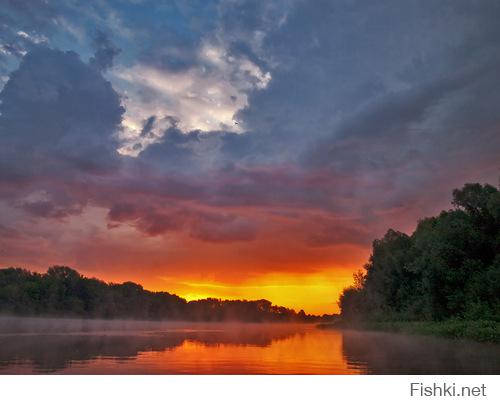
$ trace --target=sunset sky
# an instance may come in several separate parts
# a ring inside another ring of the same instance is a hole
[[[338,295],[368,259],[373,238],[381,237],[389,227],[411,233],[418,219],[450,208],[451,191],[467,182],[487,182],[497,185],[500,172],[500,1],[365,1],[129,0],[101,1],[0,0],[0,267],[15,266],[43,272],[52,264],[67,264],[87,276],[118,282],[132,280],[149,289],[169,291],[190,299],[206,297],[268,299],[274,303],[317,314],[336,312]]]

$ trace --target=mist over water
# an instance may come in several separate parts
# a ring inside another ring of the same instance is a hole
[[[236,323],[205,323],[35,318],[0,317],[0,374],[35,373],[102,374],[368,374],[498,374],[500,370],[500,349],[497,345],[391,333],[327,330],[316,329],[314,325],[294,324]]]

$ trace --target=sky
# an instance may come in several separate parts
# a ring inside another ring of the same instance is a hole
[[[0,0],[0,267],[17,266],[40,272],[55,264],[69,265],[83,274],[113,282],[134,281],[149,289],[168,291],[190,299],[213,297],[236,299],[269,299],[274,303],[316,314],[337,312],[338,295],[368,259],[373,239],[382,237],[388,227],[411,233],[419,219],[450,208],[451,190],[469,182],[498,184],[500,169],[500,3],[496,1],[437,0],[386,0],[379,2],[348,0],[252,0],[114,1]]]

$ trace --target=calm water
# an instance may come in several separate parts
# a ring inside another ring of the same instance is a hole
[[[376,332],[321,330],[311,325],[265,325],[261,324],[187,323],[115,321],[89,321],[75,320],[0,318],[0,374],[53,373],[68,374],[318,374],[500,374],[500,345],[496,345]]]

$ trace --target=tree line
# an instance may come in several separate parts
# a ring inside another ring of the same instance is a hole
[[[18,315],[74,316],[92,318],[102,318],[204,321],[286,322],[306,322],[317,321],[326,318],[307,314],[302,310],[297,313],[295,310],[275,305],[264,299],[252,301],[242,300],[225,300],[209,298],[189,302],[179,296],[165,292],[152,292],[133,282],[115,283],[107,283],[98,279],[85,277],[69,267],[63,266],[52,266],[43,274],[19,268],[0,269],[0,313]]]
[[[410,235],[389,229],[382,239],[375,239],[371,256],[363,271],[355,273],[353,285],[345,289],[339,298],[342,319],[379,321],[400,320],[438,321],[447,319],[500,320],[500,191],[490,184],[483,185],[475,183],[453,191],[453,209],[441,212],[438,216],[420,220],[414,232]]]

